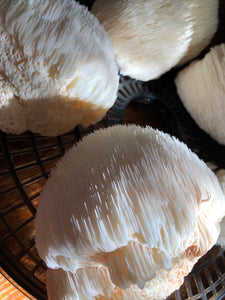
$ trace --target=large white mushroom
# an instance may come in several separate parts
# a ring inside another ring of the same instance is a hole
[[[187,110],[199,126],[205,131],[214,139],[220,143],[225,145],[225,132],[224,128],[225,124],[225,43],[211,48],[210,53],[207,53],[203,59],[194,61],[184,69],[178,73],[178,75],[175,80],[177,91],[183,103]]]
[[[107,34],[96,18],[89,12],[87,8],[72,0],[59,1],[61,0],[20,0],[16,1],[6,0],[0,0],[0,125],[0,129],[9,133],[19,134],[27,130],[49,136],[62,134],[72,129],[78,124],[87,126],[101,120],[108,109],[115,102],[119,79],[111,42]]]
[[[158,77],[178,64],[182,64],[197,56],[208,44],[216,31],[218,24],[218,0],[134,0],[96,0],[91,10],[97,17],[108,33],[112,41],[114,51],[119,68],[122,75],[127,75],[136,79],[147,81]]]
[[[118,126],[102,129],[85,137],[78,145],[71,148],[58,163],[47,182],[41,195],[35,223],[36,229],[36,245],[40,256],[51,269],[64,269],[48,271],[48,289],[50,299],[77,299],[69,296],[74,289],[74,295],[79,295],[78,299],[128,299],[162,299],[178,288],[183,283],[183,277],[189,273],[196,261],[216,243],[220,230],[219,222],[225,214],[225,197],[215,174],[193,153],[185,145],[169,135],[148,127],[144,128],[134,125]]]

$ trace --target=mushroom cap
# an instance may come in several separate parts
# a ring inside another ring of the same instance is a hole
[[[134,0],[96,0],[93,5],[92,10],[93,14],[97,17],[111,38],[116,59],[121,75],[127,75],[136,79],[146,81],[157,78],[179,63],[184,63],[199,54],[210,41],[216,31],[218,23],[218,0],[142,0],[138,1]]]
[[[197,124],[214,139],[221,144],[225,144],[225,133],[224,129],[225,121],[225,99],[224,101],[225,93],[225,44],[221,44],[210,49],[210,52],[206,54],[204,58],[200,60],[196,60],[186,67],[186,68],[179,72],[175,80],[177,91],[185,107]]]
[[[225,197],[215,174],[193,153],[185,145],[169,135],[149,127],[143,128],[135,125],[125,126],[118,125],[97,131],[87,136],[75,146],[70,149],[58,163],[47,182],[42,192],[35,221],[36,231],[36,245],[40,256],[46,263],[49,268],[55,269],[59,268],[76,274],[81,268],[105,268],[109,274],[110,284],[114,286],[113,291],[120,295],[127,292],[149,297],[158,293],[164,297],[179,287],[183,281],[183,277],[189,273],[196,261],[216,243],[219,233],[219,223],[225,214]]]
[[[78,124],[86,126],[93,124],[102,119],[108,108],[112,106],[116,98],[119,80],[118,69],[116,65],[111,42],[107,34],[96,18],[89,12],[87,8],[72,0],[59,1],[21,0],[16,1],[0,0],[0,129],[10,133],[19,134],[27,130],[46,135],[52,136],[64,133],[72,129]]]

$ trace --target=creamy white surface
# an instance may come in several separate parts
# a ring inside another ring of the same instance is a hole
[[[196,60],[193,62],[183,70],[179,72],[175,81],[178,93],[184,105],[198,125],[214,139],[220,143],[225,145],[225,133],[224,129],[225,123],[225,43],[212,48],[205,56],[202,60]]]
[[[93,13],[104,27],[111,38],[117,63],[122,75],[127,75],[136,79],[145,81],[157,78],[178,64],[182,64],[197,56],[208,44],[216,31],[218,24],[218,0],[137,0],[96,0],[92,8]]]
[[[114,57],[112,46],[107,34],[96,18],[83,6],[72,0],[61,1],[25,0],[12,1],[8,0],[0,0],[0,128],[6,132],[19,133],[29,130],[46,135],[57,135],[70,130],[80,123],[86,126],[97,122],[103,117],[107,109],[112,106],[116,98],[118,86],[118,72]],[[15,119],[10,117],[15,114]]]
[[[111,282],[119,294],[135,293],[141,297],[155,297],[158,292],[159,297],[164,297],[180,286],[184,276],[190,272],[196,260],[207,252],[216,242],[220,231],[219,222],[225,214],[225,198],[217,178],[205,164],[182,143],[166,134],[152,129],[133,126],[117,126],[98,131],[87,136],[78,145],[71,148],[59,162],[48,180],[41,196],[36,219],[36,243],[40,256],[51,269],[59,268],[76,273],[81,267],[106,268]]]

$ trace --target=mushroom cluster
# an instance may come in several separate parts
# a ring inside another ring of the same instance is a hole
[[[163,299],[180,287],[186,275],[191,271],[195,263],[215,244],[225,246],[225,184],[224,170],[216,174],[184,144],[169,135],[149,127],[143,128],[136,125],[124,126],[120,125],[95,131],[71,148],[56,165],[42,192],[35,220],[36,244],[40,256],[47,266],[47,286],[48,296],[50,300],[99,299],[159,299]],[[8,133],[19,134],[29,130],[42,135],[55,136],[68,132],[78,124],[88,126],[101,120],[116,100],[120,74],[144,81],[157,78],[172,68],[187,63],[195,57],[208,45],[218,26],[218,0],[96,0],[91,11],[74,0],[17,0],[0,0],[0,129]],[[221,124],[224,120],[224,96],[225,44],[212,49],[203,60],[193,62],[178,74],[176,82],[178,92],[185,105],[201,127],[220,143],[225,143],[225,136]]]

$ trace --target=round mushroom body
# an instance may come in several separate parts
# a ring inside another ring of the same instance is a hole
[[[53,136],[65,133],[73,129],[78,123],[87,126],[101,120],[104,116],[108,108],[112,106],[116,98],[119,80],[117,67],[114,56],[111,42],[107,34],[96,18],[89,12],[87,8],[72,0],[59,1],[21,0],[16,1],[0,0],[0,125],[0,129],[8,133],[19,134],[28,130],[44,135]]]
[[[112,42],[117,63],[121,74],[140,80],[146,81],[157,78],[178,64],[183,64],[195,57],[207,46],[216,31],[218,24],[218,0],[142,0],[138,1],[134,0],[96,0],[92,8],[93,14],[97,17],[108,33]]]
[[[206,54],[204,58],[200,60],[196,60],[186,67],[186,68],[179,72],[175,80],[177,91],[185,107],[197,124],[214,139],[221,144],[225,144],[225,133],[224,129],[225,123],[225,52],[225,43],[211,48],[209,53]]]
[[[35,224],[36,228],[36,245],[40,256],[52,270],[49,271],[49,294],[58,295],[58,299],[62,299],[62,293],[70,293],[74,289],[74,294],[80,295],[80,299],[112,299],[163,299],[179,287],[198,259],[203,255],[216,243],[219,233],[219,223],[225,214],[225,197],[215,174],[193,153],[185,145],[169,135],[149,127],[143,128],[135,125],[125,126],[119,125],[91,133],[75,146],[71,148],[57,164],[46,184],[40,198]],[[62,275],[63,279],[55,291],[51,289]],[[63,271],[53,270],[59,268]]]

